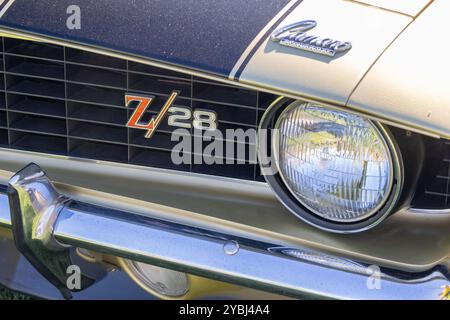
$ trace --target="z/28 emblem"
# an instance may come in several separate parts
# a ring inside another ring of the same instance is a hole
[[[323,55],[334,57],[336,53],[344,52],[349,50],[353,47],[350,42],[343,42],[324,37],[307,34],[306,32],[317,26],[317,22],[312,20],[306,20],[289,25],[281,28],[272,33],[271,38],[272,41],[277,42],[281,45],[303,50]]]
[[[193,128],[201,130],[213,130],[217,129],[217,115],[214,111],[201,109],[197,109],[193,111],[189,107],[173,106],[174,101],[180,92],[178,91],[173,91],[157,115],[151,118],[147,123],[141,121],[155,97],[153,96],[148,96],[128,94],[125,95],[125,103],[126,107],[129,107],[131,103],[136,102],[138,103],[136,108],[127,122],[126,126],[132,128],[146,130],[145,138],[151,138],[163,119],[168,112],[169,114],[168,121],[168,125],[171,126],[188,129]]]

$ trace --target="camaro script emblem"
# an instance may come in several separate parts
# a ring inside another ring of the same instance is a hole
[[[343,42],[323,37],[307,34],[306,32],[312,29],[317,25],[316,21],[310,20],[306,20],[283,27],[275,31],[271,36],[272,41],[280,43],[280,45],[286,46],[328,56],[334,57],[336,53],[344,52],[349,50],[353,47],[350,42]]]

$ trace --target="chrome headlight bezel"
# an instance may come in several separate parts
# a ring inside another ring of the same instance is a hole
[[[393,212],[400,197],[403,185],[403,165],[400,151],[388,128],[377,121],[370,120],[363,115],[337,107],[314,102],[314,104],[325,109],[337,110],[362,117],[368,120],[373,125],[383,138],[383,142],[387,148],[391,157],[392,177],[392,184],[390,188],[388,197],[379,207],[375,213],[362,220],[347,222],[339,222],[326,219],[313,212],[300,202],[285,182],[280,171],[278,158],[278,154],[271,155],[276,163],[277,169],[274,174],[263,175],[267,182],[283,205],[298,217],[309,224],[321,229],[337,233],[355,233],[370,229],[379,224]],[[272,154],[272,150],[276,150],[277,138],[272,136],[276,133],[271,129],[275,128],[280,116],[289,105],[296,101],[295,100],[281,97],[274,102],[265,112],[261,120],[259,128],[258,156],[261,164],[261,159],[266,159],[266,153]],[[261,139],[261,135],[264,130],[270,136],[266,139]],[[260,170],[267,173],[267,168],[262,165]]]

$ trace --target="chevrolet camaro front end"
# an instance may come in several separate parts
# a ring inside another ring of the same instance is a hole
[[[445,0],[235,0],[157,1],[59,0],[0,0],[0,285],[43,298],[108,299],[280,299],[288,298],[377,299],[448,299],[450,290],[450,136],[449,43],[444,39],[450,26],[450,3]]]

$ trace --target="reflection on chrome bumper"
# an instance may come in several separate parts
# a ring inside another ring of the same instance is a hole
[[[184,225],[110,208],[106,208],[63,198],[62,202],[57,204],[56,221],[52,227],[52,237],[58,244],[85,248],[112,255],[161,266],[237,284],[297,297],[312,295],[319,297],[350,299],[438,299],[444,285],[449,283],[448,272],[446,268],[438,266],[429,271],[418,274],[385,269],[341,258],[302,248],[286,248],[275,243],[266,243],[252,239],[244,239],[228,234],[212,232],[192,226]],[[12,228],[7,190],[7,186],[0,186],[0,226]],[[54,188],[45,175],[34,181],[30,173],[30,178],[33,182],[33,187],[28,189],[28,194]],[[38,173],[42,172],[38,166],[32,165],[31,172]]]

